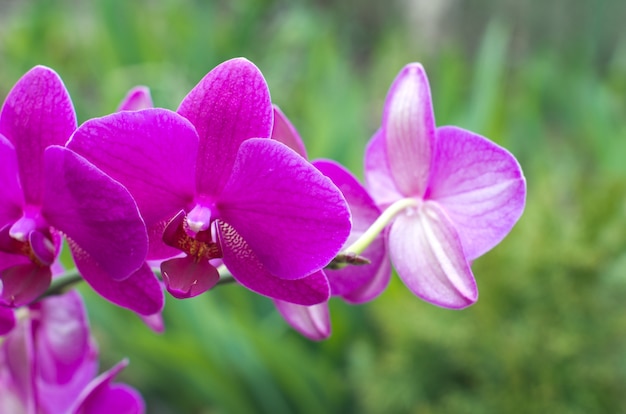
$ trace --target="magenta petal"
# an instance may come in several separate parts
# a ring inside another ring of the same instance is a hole
[[[384,134],[390,172],[398,188],[404,195],[419,197],[423,195],[427,187],[432,156],[435,144],[435,123],[428,80],[424,69],[420,63],[413,63],[404,67],[393,82],[386,99],[383,115],[381,132]]]
[[[24,203],[22,190],[20,185],[19,178],[16,153],[14,147],[4,136],[0,135],[0,173],[0,211],[0,229],[8,224],[20,218],[22,207]]]
[[[123,384],[112,384],[113,379],[122,369],[128,365],[128,360],[123,360],[115,366],[94,379],[82,392],[75,405],[69,412],[73,414],[140,414],[145,412],[145,404],[140,394],[133,388]]]
[[[193,297],[205,292],[213,287],[219,280],[219,274],[216,268],[206,260],[195,261],[193,257],[187,256],[186,257],[170,259],[165,261],[161,264],[161,269],[163,280],[168,291],[173,296],[179,299],[183,299]]]
[[[232,176],[218,202],[220,218],[234,227],[245,240],[271,274],[281,278],[297,279],[322,268],[338,253],[350,233],[350,214],[344,198],[334,184],[309,163],[286,146],[273,140],[251,139],[241,145],[239,154],[235,163]]]
[[[118,107],[116,111],[133,111],[145,109],[153,107],[153,103],[150,92],[149,88],[144,86],[136,86],[129,91]]]
[[[163,109],[148,109],[140,111],[115,113],[101,118],[89,120],[79,127],[72,137],[67,146],[126,187],[134,198],[145,221],[150,239],[150,259],[170,257],[175,254],[172,249],[165,249],[161,240],[162,231],[166,223],[172,216],[192,202],[195,195],[196,165],[198,138],[194,128],[188,121],[176,113]]]
[[[525,206],[526,184],[520,166],[512,154],[503,148],[481,136],[457,127],[442,127],[437,130],[438,138],[438,147],[431,179],[431,190],[428,198],[435,200],[443,207],[457,229],[468,260],[475,259],[497,245],[509,232],[520,217]]]
[[[330,289],[327,278],[321,270],[310,275],[296,280],[289,280],[277,278],[270,273],[258,259],[255,254],[240,235],[231,227],[223,222],[219,222],[218,230],[219,240],[223,250],[223,262],[236,280],[245,287],[257,293],[271,298],[308,306],[327,301],[330,296]]]
[[[314,340],[323,340],[328,338],[331,333],[331,326],[328,303],[324,302],[316,305],[306,306],[295,304],[278,300],[274,300],[277,309],[283,318],[297,331],[307,338]]]
[[[7,96],[0,115],[0,132],[14,144],[16,150],[21,181],[27,203],[37,205],[41,204],[45,174],[43,170],[43,157],[45,148],[55,144],[64,145],[76,127],[76,117],[70,97],[60,77],[51,69],[41,66],[36,66],[24,75],[16,84]]]
[[[35,365],[33,361],[36,356],[33,347],[32,323],[30,318],[26,318],[18,323],[12,332],[4,338],[0,351],[3,355],[0,358],[0,362],[4,360],[5,365],[0,367],[0,373],[3,373],[1,368],[6,368],[7,378],[1,378],[0,383],[2,383],[2,379],[8,379],[10,383],[12,392],[22,404],[25,410],[17,412],[33,413],[37,413],[35,390]],[[0,389],[0,403],[7,403],[2,400],[4,389]]]
[[[383,291],[391,276],[391,269],[385,241],[385,234],[381,233],[361,255],[370,260],[370,264],[359,266],[348,266],[339,270],[326,269],[325,272],[330,281],[332,295],[345,296],[359,289],[360,293],[351,297],[358,298],[360,302],[370,300],[374,298]],[[332,181],[341,191],[347,202],[352,216],[352,228],[348,239],[344,247],[351,245],[372,225],[381,214],[380,210],[365,189],[351,173],[338,163],[328,160],[317,160],[312,164]]]
[[[37,375],[38,402],[42,407],[44,412],[66,412],[97,372],[98,366],[98,360],[97,349],[90,337],[89,327],[86,313],[82,299],[76,291],[71,291],[63,295],[50,297],[33,306],[33,310],[38,317],[39,323],[35,325],[35,344]]]
[[[394,202],[405,197],[397,188],[390,171],[388,163],[387,151],[385,145],[384,136],[379,130],[372,138],[366,147],[365,158],[365,177],[368,189],[372,197],[381,208],[385,208]]]
[[[400,278],[413,293],[426,301],[442,307],[457,309],[472,305],[477,299],[478,293],[473,275],[464,255],[463,248],[455,229],[443,210],[433,202],[426,202],[421,207],[399,214],[392,224],[389,235],[389,245],[392,261]]]
[[[197,130],[200,140],[198,163],[197,188],[199,192],[213,196],[218,195],[230,176],[240,144],[250,137],[267,138],[272,134],[273,112],[268,87],[259,69],[249,61],[243,58],[237,58],[222,63],[208,73],[190,92],[183,100],[178,110],[181,115],[190,120]]]
[[[49,267],[41,266],[32,263],[28,263],[7,268],[0,272],[0,279],[2,288],[0,292],[0,306],[19,307],[28,304],[43,294],[50,285],[51,281],[51,272]]]
[[[71,245],[74,257],[78,254],[88,254],[109,278],[117,280],[126,278],[143,264],[147,253],[148,241],[145,226],[134,201],[127,189],[80,156],[68,149],[52,145],[46,151],[45,155],[47,184],[44,195],[42,214],[52,226],[60,230],[72,241]]]
[[[6,335],[14,328],[16,324],[16,320],[14,310],[11,308],[0,306],[0,336]],[[0,279],[0,293],[2,290],[2,283]]]
[[[135,272],[126,279],[118,281],[112,279],[97,266],[89,256],[79,254],[75,256],[76,265],[83,277],[94,290],[100,295],[111,302],[117,305],[131,310],[141,315],[151,315],[161,311],[164,304],[164,297],[162,288],[158,279],[154,274],[146,263],[145,263]]]
[[[304,158],[307,159],[307,155],[305,145],[294,126],[291,123],[278,106],[274,105],[274,123],[271,138],[285,144]]]

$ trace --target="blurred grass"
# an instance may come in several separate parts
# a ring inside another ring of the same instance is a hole
[[[458,312],[435,308],[414,298],[396,278],[380,299],[359,308],[332,301],[333,337],[322,343],[310,343],[288,329],[267,300],[231,285],[188,301],[168,300],[165,313],[166,333],[157,337],[130,313],[113,307],[83,287],[102,354],[103,370],[126,355],[132,359],[122,378],[142,390],[151,413],[341,412],[384,413],[581,413],[626,411],[626,314],[623,310],[626,285],[626,39],[616,28],[625,7],[620,1],[502,1],[450,2],[434,38],[424,35],[408,1],[384,7],[374,1],[359,2],[240,0],[231,2],[98,0],[91,3],[43,0],[0,4],[0,96],[4,97],[16,80],[35,63],[51,66],[61,74],[74,100],[80,121],[112,112],[128,89],[136,84],[150,85],[157,105],[174,109],[192,86],[212,67],[233,56],[246,56],[258,65],[268,80],[274,100],[292,120],[306,141],[311,156],[336,158],[361,176],[363,147],[378,125],[387,88],[402,65],[421,60],[429,73],[438,125],[456,124],[482,134],[507,147],[518,157],[528,179],[528,201],[525,215],[504,242],[473,264],[482,297],[474,307]]]

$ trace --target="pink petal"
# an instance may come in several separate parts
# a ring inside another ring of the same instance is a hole
[[[138,315],[141,319],[150,329],[156,333],[163,333],[165,329],[164,323],[161,311],[156,313],[151,315]]]
[[[272,128],[273,114],[268,87],[260,71],[254,64],[243,58],[238,58],[224,62],[209,72],[190,92],[183,100],[178,110],[181,115],[190,120],[197,130],[200,138],[198,161],[197,187],[199,192],[213,196],[218,195],[230,176],[240,144],[249,138],[257,137],[262,138],[270,137]]]
[[[135,203],[128,190],[71,150],[57,146],[51,146],[46,151],[46,185],[42,214],[51,225],[63,232],[72,243],[74,258],[78,254],[87,254],[99,267],[103,273],[116,280],[127,278],[143,264],[147,253],[148,241],[145,226]]]
[[[201,260],[197,262],[193,257],[186,256],[182,258],[175,258],[164,261],[161,265],[161,269],[163,280],[168,291],[173,296],[179,299],[183,299],[193,297],[205,292],[213,287],[219,280],[219,274],[216,268],[211,265],[207,260]]]
[[[6,268],[0,272],[0,279],[2,287],[0,294],[0,306],[20,307],[29,303],[36,299],[45,292],[50,285],[51,281],[51,272],[49,267],[45,266],[41,266],[31,263],[27,263]]]
[[[33,348],[32,324],[30,318],[26,318],[18,323],[11,333],[5,337],[0,348],[0,353],[4,354],[0,361],[4,360],[7,376],[8,377],[12,392],[22,404],[26,413],[37,413],[35,389],[35,365],[34,361],[35,355]],[[4,392],[0,392],[0,403],[7,403],[1,399]]]
[[[332,296],[348,296],[361,302],[373,299],[384,290],[391,276],[391,269],[385,241],[385,234],[381,233],[361,255],[370,260],[370,264],[358,266],[348,266],[339,270],[326,269],[325,272],[331,285]],[[343,248],[347,247],[357,240],[376,220],[382,213],[365,189],[351,173],[338,163],[328,160],[317,160],[312,164],[332,181],[340,189],[348,204],[352,217],[352,227],[350,235]],[[359,290],[359,294],[352,295],[350,294]]]
[[[0,165],[0,195],[0,229],[20,218],[22,213],[22,208],[24,204],[22,189],[19,180],[16,151],[14,147],[4,136],[0,135]]]
[[[323,340],[328,338],[331,333],[331,326],[328,303],[324,302],[316,305],[308,306],[300,305],[278,300],[274,300],[275,306],[281,315],[293,328],[304,336],[312,340]]]
[[[509,232],[520,217],[524,209],[526,192],[526,183],[519,164],[510,152],[481,136],[457,127],[444,127],[438,129],[438,147],[431,178],[431,183],[428,198],[435,200],[443,207],[456,228],[468,260],[472,260],[480,256],[498,244]]]
[[[76,291],[71,291],[63,295],[50,297],[36,304],[32,308],[37,321],[34,332],[37,375],[38,402],[46,413],[65,413],[98,371],[98,355],[96,345],[91,339],[86,312],[81,298]]]
[[[112,368],[96,378],[84,389],[73,408],[69,412],[73,414],[140,414],[145,412],[145,404],[140,394],[133,388],[123,384],[112,384],[113,379],[122,369],[128,365],[128,360],[123,360]]]
[[[365,156],[365,178],[368,189],[372,197],[380,207],[384,209],[396,201],[405,197],[397,188],[392,176],[388,163],[387,151],[385,145],[384,136],[379,130],[372,138],[366,147]]]
[[[14,328],[16,324],[16,320],[14,310],[11,308],[0,306],[0,336],[6,335]],[[2,283],[0,279],[0,293],[2,290]]]
[[[406,196],[421,197],[427,188],[433,150],[435,145],[435,123],[431,100],[430,89],[424,68],[418,63],[413,63],[404,67],[394,81],[388,93],[383,114],[382,127],[381,131],[384,135],[390,171],[397,188]]]
[[[307,159],[307,155],[305,145],[294,126],[291,123],[278,106],[274,105],[274,123],[271,138],[285,144],[304,158]]]
[[[236,229],[270,273],[278,278],[297,279],[320,269],[329,263],[339,251],[347,238],[350,230],[350,215],[344,198],[334,184],[309,163],[286,146],[273,140],[251,139],[241,145],[231,178],[217,204],[221,219]]]
[[[308,306],[327,301],[330,295],[330,289],[327,278],[321,270],[301,279],[289,280],[274,277],[259,260],[243,238],[231,227],[226,223],[218,222],[218,236],[224,253],[223,262],[236,280],[245,287],[257,293],[271,298]]]
[[[136,86],[129,91],[118,107],[116,111],[134,111],[150,108],[154,107],[149,88],[145,86]]]
[[[70,97],[60,77],[51,69],[41,66],[36,66],[28,72],[20,79],[9,93],[6,99],[0,115],[0,133],[11,141],[16,150],[21,181],[27,204],[41,205],[45,173],[43,169],[43,159],[45,147],[56,144],[63,145],[69,138],[71,134],[76,128],[76,117]]]
[[[79,253],[74,255],[76,265],[83,277],[92,288],[100,295],[111,302],[117,305],[131,310],[141,315],[151,315],[161,311],[164,305],[164,297],[162,288],[158,279],[154,274],[146,263],[145,263],[135,272],[126,279],[119,281],[113,280],[105,273],[100,268],[88,255]]]
[[[171,257],[179,252],[163,245],[161,238],[164,227],[169,219],[193,201],[195,190],[195,174],[198,138],[193,126],[184,118],[173,112],[163,109],[147,109],[141,111],[116,113],[100,118],[89,120],[79,127],[70,140],[67,147],[84,157],[104,172],[125,186],[134,198],[148,229],[150,244],[149,259]]]
[[[389,235],[390,254],[398,275],[413,293],[424,300],[438,306],[455,309],[463,308],[472,304],[477,300],[478,294],[475,281],[468,263],[465,258],[462,245],[452,224],[444,212],[436,203],[426,202],[421,207],[399,214],[392,224]]]

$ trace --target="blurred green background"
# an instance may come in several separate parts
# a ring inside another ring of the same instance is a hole
[[[396,279],[375,302],[356,307],[332,301],[333,336],[320,344],[303,339],[283,322],[269,301],[236,286],[224,286],[189,301],[168,300],[165,313],[166,333],[156,336],[129,312],[113,307],[84,288],[104,370],[126,355],[132,362],[120,378],[142,391],[150,413],[613,413],[626,411],[626,34],[623,24],[626,3],[621,0],[474,0],[396,0],[200,1],[186,0],[0,1],[0,100],[23,73],[36,64],[50,65],[62,76],[73,98],[80,121],[112,112],[130,87],[141,83],[151,88],[156,105],[173,109],[206,72],[229,57],[244,56],[256,63],[267,78],[274,100],[293,121],[307,144],[311,157],[337,158],[362,178],[363,147],[378,125],[387,88],[404,63],[421,61],[429,74],[438,124],[455,124],[477,132],[510,149],[518,157],[528,181],[528,200],[524,216],[503,243],[473,264],[480,291],[479,303],[463,311],[442,310],[418,300]]]

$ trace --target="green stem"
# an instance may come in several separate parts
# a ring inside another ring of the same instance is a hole
[[[62,294],[77,284],[84,280],[77,269],[73,269],[60,276],[55,277],[52,281],[49,288],[37,299],[33,302],[38,302],[48,297]],[[235,282],[234,278],[228,271],[224,265],[223,265],[218,268],[220,275],[220,279],[216,286],[228,284]],[[154,268],[153,271],[160,279],[162,279],[160,270]]]
[[[348,247],[343,250],[343,253],[359,255],[366,249],[393,219],[396,215],[410,207],[418,207],[420,203],[419,200],[412,198],[405,198],[395,202],[389,206],[367,230],[353,243]]]

